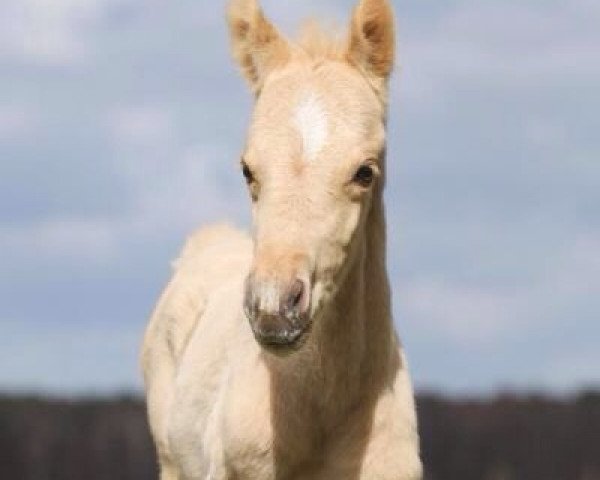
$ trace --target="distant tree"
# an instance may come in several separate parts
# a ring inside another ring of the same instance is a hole
[[[600,480],[600,393],[590,390],[571,400],[556,400],[540,396],[518,397],[507,395],[488,401],[450,401],[436,395],[420,395],[418,399],[423,458],[426,468],[426,480]],[[143,402],[133,398],[124,398],[107,401],[92,400],[64,401],[23,398],[0,398],[0,479],[23,480],[153,480],[157,478],[153,446],[149,437]]]

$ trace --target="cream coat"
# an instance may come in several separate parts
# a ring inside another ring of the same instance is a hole
[[[361,0],[355,12],[348,42],[335,43],[314,32],[296,44],[288,43],[266,19],[254,0],[233,1],[229,17],[234,52],[257,98],[243,161],[253,174],[249,187],[253,200],[254,230],[252,238],[226,225],[205,228],[190,237],[174,267],[174,273],[152,316],[144,340],[142,358],[150,424],[160,461],[161,480],[326,480],[418,480],[422,476],[413,395],[403,351],[393,329],[388,281],[385,266],[385,225],[382,195],[385,173],[385,90],[393,59],[393,20],[387,0]],[[255,339],[243,311],[244,283],[250,271],[270,285],[294,275],[304,275],[310,285],[311,326],[299,348],[282,353],[262,348]],[[352,174],[367,161],[376,175],[372,185],[357,185]]]

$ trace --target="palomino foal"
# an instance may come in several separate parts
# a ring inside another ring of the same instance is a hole
[[[230,227],[218,226],[201,230],[189,239],[148,326],[142,353],[150,424],[159,457],[161,480],[407,480],[422,478],[412,390],[402,349],[393,329],[386,264],[383,202],[387,81],[394,58],[394,19],[388,0],[361,0],[354,13],[347,42],[333,41],[315,29],[295,43],[286,41],[265,18],[255,0],[233,0],[228,14],[234,54],[257,98],[241,167],[252,199],[254,227],[252,239]]]

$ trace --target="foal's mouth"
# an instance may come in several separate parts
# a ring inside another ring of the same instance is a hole
[[[295,329],[290,332],[283,333],[280,335],[265,335],[259,328],[255,328],[251,323],[252,330],[256,341],[261,347],[270,353],[283,356],[291,354],[300,350],[306,343],[310,335],[312,327],[312,321],[308,320],[302,326]]]

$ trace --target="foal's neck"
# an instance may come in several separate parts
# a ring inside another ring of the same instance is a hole
[[[363,239],[358,238],[356,257],[345,281],[341,286],[333,302],[331,316],[326,319],[327,325],[322,339],[323,349],[337,344],[339,356],[335,366],[337,373],[344,376],[353,375],[360,395],[366,390],[372,391],[369,387],[373,382],[377,382],[389,373],[390,357],[394,343],[390,303],[390,290],[386,267],[386,231],[383,202],[380,192],[375,192],[372,202],[371,210],[367,219]]]
[[[274,374],[281,394],[298,401],[302,398],[307,400],[306,404],[317,404],[325,412],[330,408],[343,415],[343,409],[350,409],[379,387],[390,374],[394,340],[390,309],[389,286],[385,262],[385,225],[383,203],[379,192],[375,192],[370,212],[366,221],[364,237],[356,239],[354,257],[343,282],[321,318],[317,320],[308,343],[303,349],[292,356],[275,362]]]

